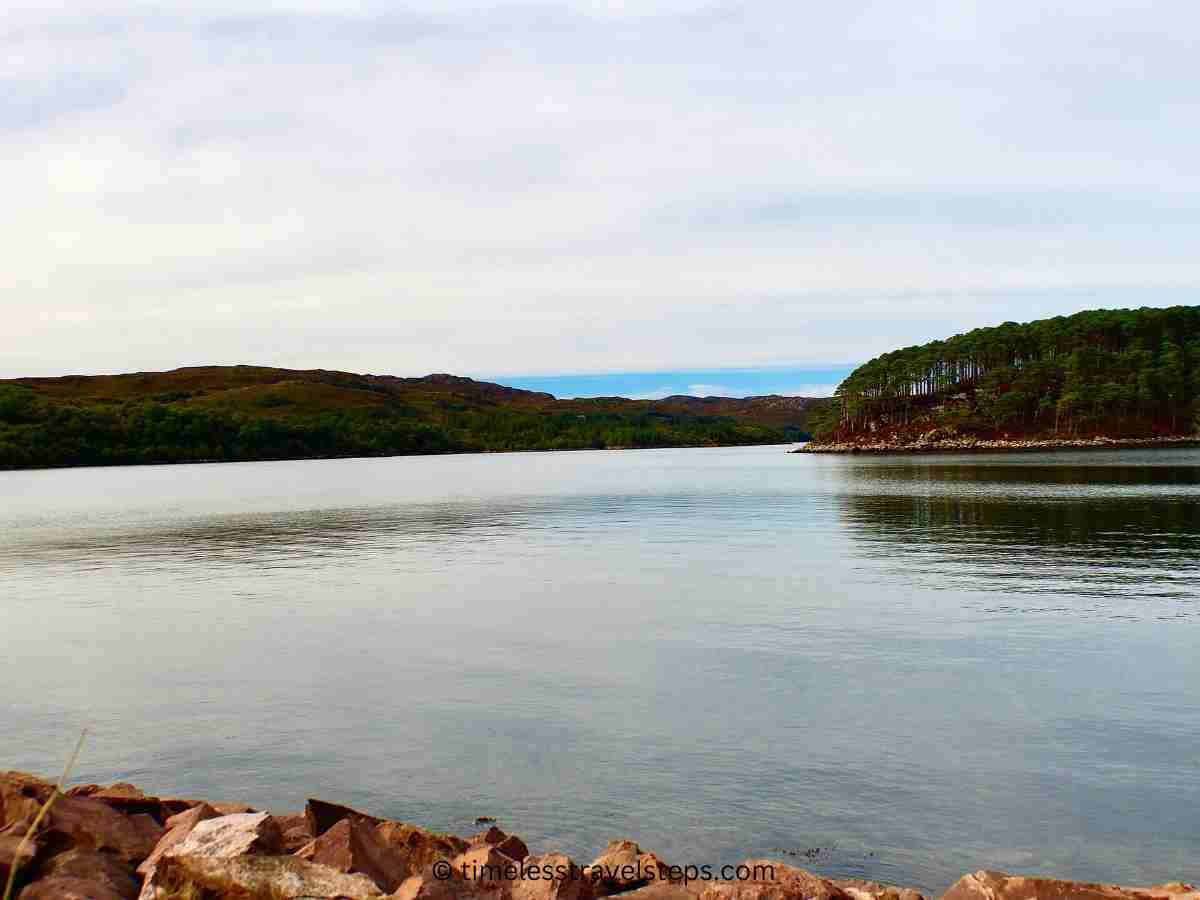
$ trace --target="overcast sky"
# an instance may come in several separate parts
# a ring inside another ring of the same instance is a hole
[[[1200,297],[1200,69],[1196,49],[1200,9],[1194,2],[1059,0],[707,4],[682,1],[506,3],[285,0],[164,3],[6,0],[0,14],[0,376],[143,370],[207,363],[248,363],[402,374],[444,371],[496,378],[581,373],[837,369],[893,348],[1008,319],[1028,319],[1091,307],[1188,304]]]

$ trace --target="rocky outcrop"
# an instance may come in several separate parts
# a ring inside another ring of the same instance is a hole
[[[411,874],[404,854],[381,840],[373,827],[365,820],[345,818],[294,854],[299,858],[330,867],[340,872],[366,875],[383,891],[392,892]]]
[[[1068,881],[1050,878],[1013,875],[1000,872],[982,870],[964,876],[943,895],[942,900],[1200,900],[1200,892],[1193,886],[1176,882],[1150,887],[1124,887],[1115,885]]]
[[[45,882],[61,882],[66,880],[90,882],[126,900],[133,900],[138,896],[140,883],[133,869],[110,854],[93,850],[73,849],[53,857],[40,867],[37,873],[37,884],[41,886]]]
[[[618,895],[629,900],[927,900],[920,891],[868,881],[833,879],[771,860],[751,859],[738,866],[738,880],[702,880],[628,840],[611,841],[589,866],[581,867],[562,854],[531,855],[524,841],[494,826],[467,839],[377,817],[337,804],[311,798],[303,815],[253,812],[243,804],[218,804],[150,797],[131,785],[88,785],[56,797],[53,785],[32,775],[11,772],[0,774],[0,884],[15,864],[19,900],[216,900],[298,900],[302,898],[391,898],[395,900],[593,900]],[[1148,887],[1127,887],[982,871],[962,877],[941,900],[1200,900],[1200,890],[1178,882]],[[23,848],[21,843],[40,807],[54,796],[53,804]]]
[[[610,842],[586,870],[592,878],[598,896],[602,896],[629,891],[655,881],[668,880],[669,867],[654,854],[646,852],[635,842],[628,840],[615,840]]]
[[[348,874],[292,856],[270,856],[248,855],[226,858],[184,855],[168,855],[160,863],[158,876],[166,892],[185,886],[229,900],[322,900],[328,898],[364,898],[381,896],[381,892],[371,879],[362,874]]]
[[[1101,436],[1090,438],[983,438],[943,435],[937,429],[911,439],[895,437],[884,439],[872,439],[868,434],[859,439],[831,442],[809,442],[791,452],[800,453],[853,453],[886,454],[948,452],[1046,451],[1048,450],[1168,448],[1200,446],[1200,437],[1177,436],[1142,438],[1114,438]]]

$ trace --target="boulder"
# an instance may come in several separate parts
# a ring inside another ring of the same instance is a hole
[[[494,886],[462,878],[453,874],[447,878],[439,878],[428,872],[408,877],[393,894],[387,896],[393,900],[497,900],[498,894]]]
[[[229,814],[197,821],[183,840],[175,847],[167,851],[164,857],[176,854],[218,858],[230,858],[246,854],[270,854],[278,852],[281,848],[282,836],[276,823],[268,812]]]
[[[53,785],[27,773],[9,771],[0,774],[0,830],[22,821],[32,821],[43,804],[55,790]]]
[[[381,896],[380,891],[371,879],[362,874],[348,874],[292,856],[241,855],[230,858],[169,854],[161,860],[156,876],[166,892],[173,892],[187,886],[230,900],[256,900],[267,897],[277,900],[323,900],[329,898],[362,898]]]
[[[520,862],[529,856],[529,851],[527,846],[522,839],[515,835],[508,835],[505,839],[495,846],[497,850],[506,856]]]
[[[592,880],[584,876],[579,867],[568,857],[562,854],[549,853],[539,856],[530,856],[521,864],[525,875],[511,885],[511,900],[594,900],[596,893]]]
[[[25,841],[23,828],[19,833],[15,832],[0,834],[0,885],[6,883],[13,869],[25,870],[31,865],[38,853],[39,847],[38,843],[32,839]]]
[[[859,900],[830,880],[776,861],[758,859],[745,861],[742,865],[746,867],[752,876],[746,880],[706,882],[699,894],[699,900]]]
[[[188,808],[188,805],[180,801],[165,800],[144,794],[141,790],[130,784],[121,782],[107,787],[92,790],[96,786],[87,786],[87,793],[71,794],[75,796],[85,796],[105,803],[120,812],[127,814],[147,814],[162,823],[170,816]]]
[[[891,886],[875,882],[857,879],[841,880],[836,878],[833,882],[857,900],[926,900],[925,896],[915,889]]]
[[[313,840],[315,836],[311,833],[306,816],[302,813],[285,813],[274,815],[282,836],[282,853],[294,853]]]
[[[17,896],[17,900],[124,900],[124,895],[116,891],[105,883],[84,878],[70,877],[54,877],[39,880],[25,887]]]
[[[72,879],[97,883],[126,900],[133,900],[138,896],[140,884],[131,866],[108,853],[82,849],[73,849],[52,857],[38,868],[36,884],[53,880]]]
[[[346,818],[342,820],[297,852],[296,856],[331,868],[344,873],[358,873],[368,876],[382,891],[393,892],[411,873],[404,855],[381,840],[372,826],[364,821]]]
[[[411,871],[418,872],[438,860],[450,860],[467,849],[469,845],[465,840],[456,836],[428,831],[411,825],[396,822],[386,821],[376,826],[376,833],[382,842],[400,851],[404,856]]]
[[[633,890],[648,884],[653,881],[666,880],[668,876],[668,867],[654,854],[643,851],[637,843],[629,840],[615,840],[610,842],[585,871],[594,883],[598,897]]]
[[[351,808],[310,797],[306,803],[305,814],[310,830],[314,837],[318,837],[339,822],[346,818],[368,822],[372,827],[380,825],[384,820],[360,812]]]
[[[468,842],[470,846],[475,846],[486,845],[497,846],[509,836],[503,830],[498,827],[493,825],[483,832],[478,833],[472,836]]]
[[[1200,900],[1200,891],[1191,885],[1176,883],[1147,887],[1124,887],[1114,885],[1071,881],[1039,877],[1016,876],[1000,872],[983,870],[964,876],[947,890],[941,900]]]
[[[149,856],[137,866],[137,872],[148,881],[152,880],[158,862],[166,853],[182,844],[200,822],[219,817],[217,811],[207,804],[202,803],[184,812],[168,818],[171,826],[157,844]]]
[[[274,820],[268,813],[241,813],[205,818],[203,807],[195,807],[193,821],[183,818],[173,819],[177,823],[172,830],[187,830],[182,840],[172,841],[143,872],[146,877],[138,900],[160,900],[170,895],[166,873],[171,870],[164,863],[177,856],[187,856],[192,859],[207,858],[225,860],[256,854],[271,854],[279,851],[282,841],[282,837]]]
[[[516,881],[520,873],[520,863],[502,853],[493,846],[485,843],[469,848],[450,861],[451,872],[467,881],[481,882],[490,886],[506,888]]]
[[[74,797],[59,795],[54,800],[42,821],[42,832],[39,836],[52,854],[72,849],[84,849],[111,852],[129,865],[136,865],[149,856],[165,831],[152,816],[144,814],[124,815],[105,803],[89,797]]]

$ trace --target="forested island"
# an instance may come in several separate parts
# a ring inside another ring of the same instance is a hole
[[[157,373],[0,380],[0,468],[281,459],[493,451],[705,446],[785,443],[808,439],[807,416],[820,401],[799,397],[764,396],[743,399],[679,396],[654,401],[611,398],[560,400],[550,395],[449,375],[408,378],[332,371],[235,366],[186,368]]]
[[[1200,306],[1089,311],[1020,324],[1011,322],[884,354],[855,369],[836,391],[835,403],[815,408],[811,423],[816,439],[803,449],[812,452],[1008,449],[1085,446],[1175,446],[1200,440]]]

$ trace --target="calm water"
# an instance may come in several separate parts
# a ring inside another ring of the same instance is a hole
[[[986,867],[1130,882],[1200,877],[1200,452],[1180,451],[871,459],[795,456],[773,448],[458,456],[0,473],[0,767],[56,771],[83,725],[92,729],[77,779],[133,781],[152,790],[295,809],[312,792],[438,828],[469,832],[475,815],[493,814],[538,850],[560,848],[585,861],[611,837],[631,835],[673,862],[699,864],[822,848],[794,861],[813,869],[941,889],[963,872]]]

